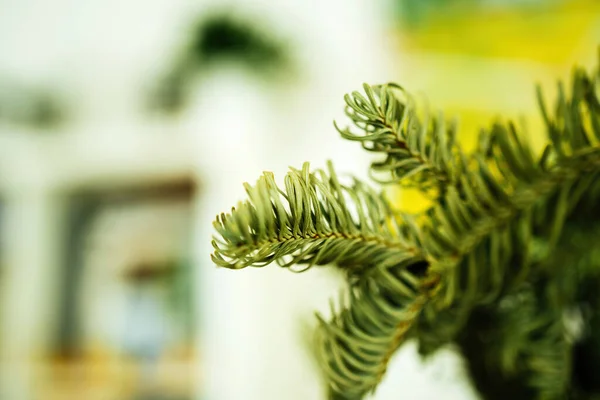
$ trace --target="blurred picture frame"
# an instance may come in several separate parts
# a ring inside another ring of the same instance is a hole
[[[191,269],[192,262],[191,253],[193,204],[198,186],[191,176],[182,176],[168,180],[77,188],[65,196],[65,227],[61,281],[58,309],[59,321],[56,337],[56,350],[58,355],[69,358],[92,352],[108,352],[145,362],[159,358],[165,352],[178,348],[183,351],[189,351],[193,341],[195,326],[193,307]]]

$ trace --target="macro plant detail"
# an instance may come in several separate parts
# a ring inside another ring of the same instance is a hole
[[[464,358],[475,387],[484,399],[600,399],[600,385],[594,375],[600,364],[600,262],[600,227],[595,224],[600,212],[600,74],[575,67],[568,91],[561,82],[554,107],[548,107],[539,89],[537,95],[549,142],[538,152],[529,145],[524,134],[511,121],[497,121],[480,132],[475,150],[467,153],[458,142],[456,125],[419,107],[410,94],[397,84],[363,86],[363,91],[344,96],[350,127],[335,126],[343,138],[360,143],[364,149],[380,156],[369,167],[375,182],[419,189],[432,201],[427,210],[412,214],[399,211],[382,192],[357,179],[341,180],[330,162],[325,169],[291,168],[280,187],[271,173],[265,172],[254,186],[244,184],[249,198],[216,218],[213,260],[218,266],[234,269],[265,266],[273,262],[297,272],[316,266],[330,266],[342,270],[349,287],[332,310],[330,320],[318,315],[317,352],[328,383],[331,399],[360,399],[376,390],[394,353],[406,340],[415,340],[423,357],[447,345],[454,345]]]

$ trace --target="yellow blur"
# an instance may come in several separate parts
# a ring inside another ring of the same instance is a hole
[[[600,40],[600,3],[588,0],[560,2],[538,2],[533,5],[478,6],[468,1],[471,8],[456,1],[457,6],[448,6],[438,12],[432,12],[417,24],[399,28],[396,33],[400,62],[400,75],[403,83],[411,90],[424,94],[433,109],[442,109],[448,118],[459,118],[459,135],[464,146],[468,149],[472,147],[480,129],[487,127],[496,119],[511,119],[521,126],[523,133],[537,150],[545,143],[545,131],[539,116],[534,87],[538,84],[543,88],[548,103],[552,105],[558,79],[564,81],[568,89],[572,67],[576,65],[592,68],[596,65]],[[402,209],[418,212],[428,204],[416,191],[402,191]]]

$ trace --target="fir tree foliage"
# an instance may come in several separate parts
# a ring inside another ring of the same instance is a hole
[[[600,185],[600,76],[575,67],[569,91],[559,84],[556,104],[550,109],[538,89],[540,107],[549,141],[541,153],[534,152],[523,135],[511,121],[497,121],[481,131],[476,149],[467,154],[456,139],[456,126],[441,115],[433,116],[415,106],[413,98],[398,84],[363,86],[364,92],[353,92],[344,98],[351,127],[335,126],[343,138],[361,143],[364,149],[382,155],[370,165],[373,178],[379,182],[417,188],[434,199],[430,208],[414,216],[396,211],[384,195],[357,179],[342,183],[329,162],[326,170],[293,169],[285,176],[284,187],[277,187],[272,173],[265,173],[254,186],[246,185],[248,199],[216,219],[213,261],[223,268],[261,267],[276,261],[282,267],[303,271],[315,265],[330,265],[344,271],[349,287],[331,307],[333,316],[328,321],[318,314],[317,350],[333,399],[360,399],[374,391],[384,376],[391,356],[406,340],[415,338],[424,357],[445,345],[454,344],[465,357],[474,385],[485,399],[582,399],[600,395],[600,389],[591,377],[600,365],[599,351],[583,351],[599,341],[600,255],[597,250]],[[578,325],[569,320],[568,315],[579,315]]]

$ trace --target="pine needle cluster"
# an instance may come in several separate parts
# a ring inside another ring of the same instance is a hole
[[[345,96],[349,127],[335,126],[343,138],[360,143],[365,150],[381,155],[370,167],[374,181],[419,189],[433,199],[431,207],[415,216],[395,210],[383,193],[356,179],[342,183],[330,163],[325,170],[311,170],[308,164],[287,173],[283,187],[278,187],[272,173],[265,173],[254,186],[246,184],[248,198],[230,212],[216,217],[213,262],[227,268],[261,267],[273,263],[300,272],[318,264],[343,269],[349,288],[333,308],[329,321],[318,315],[317,350],[329,384],[331,399],[360,399],[376,390],[395,351],[410,338],[416,340],[422,355],[431,354],[443,346],[455,345],[465,358],[474,384],[484,399],[600,399],[600,385],[594,376],[600,364],[600,226],[595,224],[600,214],[600,74],[575,67],[569,89],[559,84],[556,103],[549,109],[538,89],[538,98],[548,140],[542,152],[533,151],[522,132],[511,122],[497,121],[481,131],[476,149],[467,153],[457,140],[456,126],[440,115],[432,116],[417,107],[411,95],[397,84],[369,86]]]

